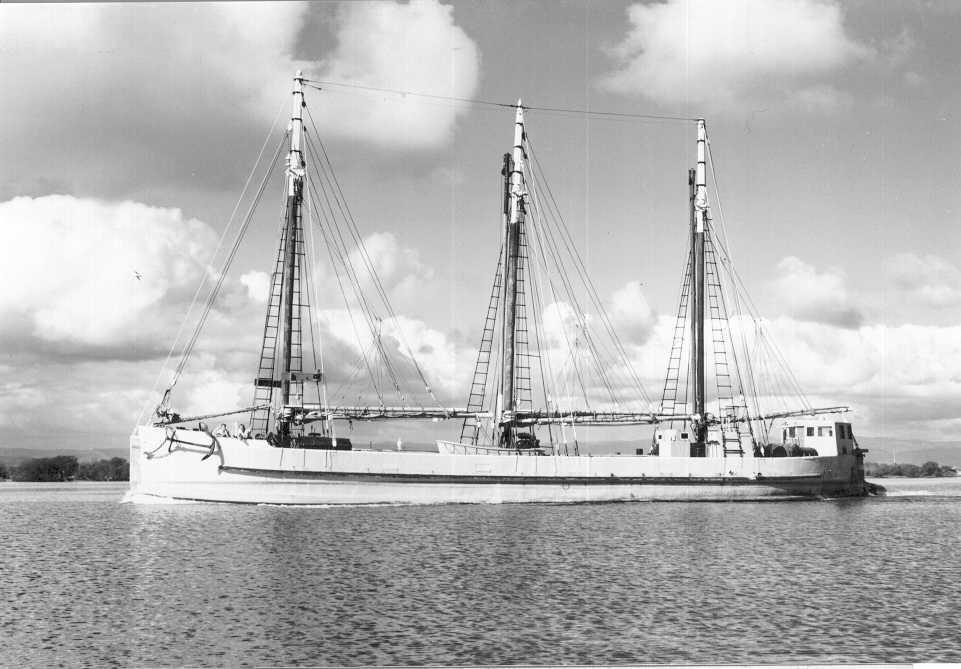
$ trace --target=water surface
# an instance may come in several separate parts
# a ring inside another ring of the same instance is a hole
[[[0,484],[0,525],[3,529],[0,588],[0,666],[219,666],[353,664],[450,664],[799,663],[961,661],[961,569],[961,480],[883,480],[891,496],[860,500],[776,503],[663,503],[317,508],[207,504],[119,504],[126,484]]]

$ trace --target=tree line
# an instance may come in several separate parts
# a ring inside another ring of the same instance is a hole
[[[871,477],[901,476],[914,478],[925,477],[940,477],[955,476],[959,473],[954,467],[947,465],[941,465],[933,461],[927,461],[923,465],[907,464],[865,462],[865,475]]]
[[[15,466],[0,465],[0,479],[11,479],[15,481],[40,482],[51,482],[85,480],[90,481],[129,481],[129,463],[125,458],[117,457],[91,462],[80,463],[75,456],[60,455],[51,457],[29,459]]]

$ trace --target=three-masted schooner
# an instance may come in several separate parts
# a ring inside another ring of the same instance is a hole
[[[322,364],[306,354],[305,327],[316,315],[309,309],[311,288],[305,220],[315,217],[339,252],[330,254],[331,263],[340,265],[360,305],[368,305],[359,279],[343,258],[351,252],[342,234],[335,234],[331,219],[337,209],[352,221],[337,182],[330,174],[317,180],[329,186],[336,205],[319,203],[308,169],[308,154],[329,166],[326,150],[310,146],[305,127],[305,79],[299,72],[294,79],[284,182],[285,213],[265,321],[253,405],[240,411],[184,417],[170,409],[172,392],[198,335],[191,337],[172,380],[151,418],[135,428],[130,440],[132,494],[220,502],[318,504],[778,499],[864,495],[863,450],[858,448],[849,423],[818,417],[843,411],[843,406],[817,410],[804,400],[800,409],[772,410],[762,407],[761,392],[748,393],[749,362],[740,357],[727,313],[730,296],[722,284],[725,271],[731,280],[730,257],[714,230],[707,195],[705,122],[697,120],[697,165],[690,173],[690,246],[671,355],[660,405],[637,406],[644,392],[569,236],[551,238],[552,195],[544,193],[526,132],[523,104],[516,104],[513,147],[503,160],[502,244],[466,408],[440,406],[409,345],[404,352],[430,399],[413,403],[400,389],[399,375],[380,334],[381,320],[366,307],[362,319],[369,328],[366,370],[382,360],[387,385],[398,391],[395,404],[374,384],[376,398],[362,404],[331,401]],[[336,434],[338,421],[459,420],[460,439],[437,441],[437,452],[381,451],[355,448],[350,439]],[[581,454],[574,434],[585,426],[654,430],[651,440],[638,438],[630,455]],[[576,393],[556,382],[564,365],[573,385],[588,393],[580,365],[596,371],[605,400],[576,405]],[[563,355],[547,344],[543,325],[547,303],[575,305],[554,335]],[[573,267],[600,315],[589,323],[564,268]],[[250,427],[210,429],[204,421],[246,412]],[[389,314],[393,312],[357,233],[352,239]],[[705,384],[706,357],[713,354],[717,392],[709,402]],[[619,399],[613,370],[626,371],[633,402]],[[603,362],[596,330],[609,335],[611,359]],[[774,422],[784,421],[779,444],[771,439]],[[316,389],[316,402],[306,401],[309,388]]]

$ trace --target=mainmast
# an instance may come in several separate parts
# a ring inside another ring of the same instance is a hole
[[[303,81],[302,72],[298,71],[294,79],[292,94],[292,108],[290,126],[290,145],[286,170],[287,194],[283,278],[283,338],[281,368],[281,407],[288,405],[290,400],[292,361],[292,354],[294,343],[294,311],[301,306],[294,303],[295,284],[297,257],[297,241],[300,225],[305,163],[302,149],[303,127],[302,111],[304,106]],[[290,430],[289,422],[283,421],[277,425],[282,436],[288,435]]]
[[[705,160],[706,131],[704,119],[697,119],[697,163],[694,178],[694,189],[692,201],[692,242],[693,252],[692,351],[691,361],[693,376],[693,385],[694,441],[697,446],[696,455],[703,456],[706,441],[707,425],[705,409],[705,237],[707,222],[707,198]]]
[[[523,147],[524,133],[524,108],[518,99],[515,118],[514,143],[509,165],[504,165],[510,169],[505,238],[505,283],[504,316],[502,322],[503,364],[501,380],[501,410],[497,421],[502,422],[506,414],[509,418],[516,410],[515,386],[516,330],[516,315],[518,292],[518,271],[521,229],[525,220],[524,199],[526,192],[524,178],[524,163],[526,158]],[[511,428],[504,427],[501,437],[504,446],[509,446],[512,441]]]

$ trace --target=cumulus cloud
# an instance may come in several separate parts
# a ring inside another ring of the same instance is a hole
[[[443,284],[434,280],[434,269],[421,260],[418,250],[402,244],[395,234],[387,232],[376,232],[365,236],[362,241],[365,252],[356,246],[348,255],[350,271],[341,266],[339,252],[334,254],[336,264],[332,266],[325,240],[314,240],[317,247],[312,250],[314,262],[311,280],[319,286],[328,285],[331,289],[318,292],[319,307],[339,307],[344,305],[344,297],[340,292],[342,286],[351,305],[358,303],[352,283],[355,279],[376,316],[385,318],[389,314],[379,295],[369,268],[373,268],[395,312],[420,311],[425,303],[435,299]]]
[[[59,180],[67,190],[80,191],[93,186],[101,193],[149,174],[153,183],[186,178],[216,180],[225,171],[233,176],[231,161],[222,160],[229,145],[198,147],[195,141],[199,136],[220,136],[227,129],[255,129],[261,138],[289,92],[289,80],[296,68],[291,56],[305,6],[291,3],[216,3],[190,5],[129,5],[119,4],[21,5],[5,8],[0,27],[0,43],[4,43],[4,58],[0,60],[0,87],[19,93],[0,97],[0,116],[17,120],[17,133],[8,133],[5,152],[23,155],[24,160],[3,161],[10,164],[31,164],[29,175],[9,174],[8,181],[21,192],[42,189],[50,179]],[[157,141],[165,142],[165,155],[158,160],[151,148]],[[31,174],[46,174],[45,180],[37,184]]]
[[[614,293],[611,300],[611,316],[616,331],[623,337],[633,343],[643,343],[650,335],[657,321],[657,315],[650,306],[641,288],[640,282],[634,281],[628,283]]]
[[[434,0],[420,0],[410,3],[349,3],[338,12],[335,50],[324,60],[309,61],[298,59],[298,41],[309,11],[334,12],[333,5],[278,2],[208,3],[13,5],[4,8],[0,31],[5,56],[0,61],[0,89],[17,93],[0,97],[0,118],[16,120],[16,132],[4,132],[5,167],[0,167],[1,196],[63,192],[129,193],[132,186],[149,182],[154,189],[163,184],[199,183],[220,188],[236,184],[272,121],[288,111],[290,81],[297,68],[316,78],[460,96],[472,95],[478,82],[479,52],[473,41],[455,24],[452,9]],[[344,136],[353,140],[393,147],[435,147],[446,142],[463,107],[331,92],[316,107],[314,116],[323,124],[324,137]],[[153,150],[159,141],[166,147],[161,157]],[[237,150],[249,159],[237,161]]]
[[[363,244],[367,258],[385,288],[402,298],[408,298],[415,295],[420,287],[433,278],[433,270],[422,262],[418,252],[410,247],[402,246],[394,234],[387,232],[377,232],[364,237]],[[366,267],[365,260],[360,249],[355,249],[350,256],[350,261],[362,276],[371,279],[369,273],[361,269]]]
[[[37,198],[20,197],[0,204],[0,332],[5,338],[30,337],[45,342],[95,351],[102,348],[143,347],[149,351],[158,345],[158,334],[170,332],[171,306],[184,304],[208,269],[206,265],[217,239],[211,228],[201,221],[184,216],[179,209],[154,207],[134,202],[110,203],[92,199],[56,195]],[[181,320],[179,316],[173,322],[174,328]]]
[[[348,82],[368,87],[397,89],[433,95],[464,98],[473,96],[479,81],[480,54],[476,44],[454,21],[453,8],[434,0],[413,0],[407,4],[383,2],[348,3],[341,7],[335,51],[317,68],[317,79],[335,82]],[[337,87],[331,87],[335,93],[327,97],[315,115],[323,119],[323,127],[334,127],[354,140],[390,146],[440,146],[449,141],[457,118],[467,112],[466,104],[381,93],[373,96],[368,93],[340,94]]]
[[[733,317],[732,328],[744,335],[763,409],[769,411],[801,408],[777,356],[796,378],[804,394],[814,406],[851,406],[857,434],[866,435],[903,436],[930,439],[944,438],[943,427],[961,422],[961,326],[863,324],[856,328],[784,316],[756,323],[747,317]],[[674,318],[662,315],[645,345],[632,349],[634,364],[649,391],[660,395],[672,339]],[[709,361],[707,372],[708,393],[713,396],[714,381],[712,366]],[[762,342],[761,331],[765,342],[773,342],[779,354]],[[744,370],[743,348],[738,362]]]
[[[602,87],[613,92],[643,96],[672,106],[688,104],[713,111],[779,101],[799,102],[810,109],[830,109],[844,102],[845,96],[825,80],[829,75],[855,62],[872,58],[873,49],[853,39],[844,29],[842,9],[834,3],[817,0],[740,0],[722,3],[709,0],[669,0],[663,3],[631,5],[628,10],[629,29],[627,35],[609,50],[615,68],[599,81]]]
[[[183,389],[178,392],[176,409],[182,416],[201,415],[224,410],[229,410],[251,406],[254,390],[252,382],[254,375],[253,370],[235,369],[226,370],[222,368],[197,365],[197,369]],[[208,358],[207,365],[211,365],[214,361]],[[246,421],[247,417],[243,416],[242,420]]]
[[[929,418],[940,420],[958,419],[961,415],[961,326],[865,325],[855,329],[834,327],[826,324],[778,319],[772,323],[772,331],[807,393],[830,397],[835,403],[849,404],[872,415],[875,422],[868,429],[875,434],[886,419],[886,411],[910,404],[916,413],[928,405],[938,408]],[[887,418],[896,424],[905,416],[892,416]]]
[[[269,297],[270,289],[270,275],[265,272],[259,271],[250,271],[240,276],[239,280],[246,288],[248,297],[256,303],[266,303]]]
[[[376,377],[378,386],[392,396],[394,391],[390,374],[394,374],[402,393],[416,403],[431,403],[417,369],[419,367],[435,395],[444,402],[463,402],[477,350],[458,345],[445,333],[416,318],[405,316],[384,319],[374,324],[391,367],[389,371],[374,343],[373,334],[362,315],[343,309],[323,309],[317,315],[323,342],[325,364],[335,401],[371,390],[371,371]]]
[[[838,270],[830,270],[820,271],[792,255],[783,259],[777,266],[778,276],[774,283],[775,293],[788,314],[800,320],[822,323],[848,328],[858,328],[864,319],[863,315],[853,304],[845,283],[845,276]]]
[[[167,375],[158,376],[162,360],[177,340],[182,347],[200,312],[198,308],[185,320],[199,283],[204,280],[208,288],[217,275],[209,265],[219,239],[209,225],[174,208],[153,207],[133,201],[115,202],[57,195],[35,198],[21,197],[0,203],[0,347],[8,354],[6,376],[17,381],[0,384],[0,439],[34,424],[84,440],[75,431],[94,422],[103,433],[129,429],[142,407],[152,408],[159,400]],[[188,375],[178,387],[177,407],[214,409],[237,406],[237,398],[248,403],[264,309],[249,299],[244,283],[228,275],[188,366]],[[246,386],[246,397],[235,390]]]
[[[578,315],[570,304],[566,302],[552,302],[543,309],[541,317],[545,345],[551,348],[563,348],[568,349],[574,346],[576,342],[583,339],[583,325],[591,323],[587,315]]]
[[[905,292],[909,299],[927,306],[938,307],[947,307],[961,304],[961,270],[950,262],[936,255],[930,254],[922,255],[911,253],[900,253],[890,259],[885,268],[887,275],[897,289]]]

